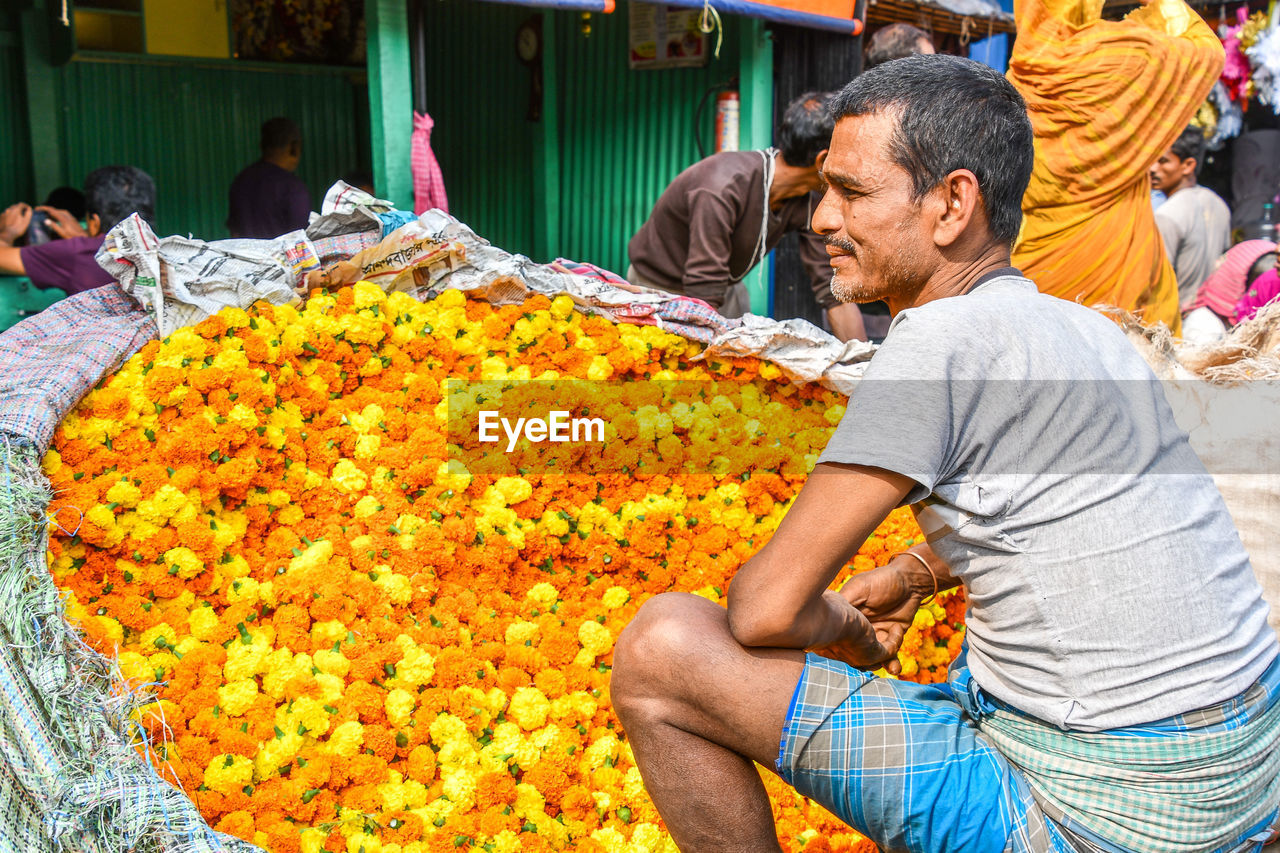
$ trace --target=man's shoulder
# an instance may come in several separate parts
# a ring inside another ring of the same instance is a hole
[[[95,255],[106,239],[104,234],[97,236],[85,236],[54,240],[38,245],[23,247],[22,252],[24,259],[32,256],[42,258],[51,259],[68,257],[80,254]]]
[[[764,160],[761,153],[756,151],[737,151],[733,152],[719,152],[697,162],[685,169],[677,179],[710,183],[730,183],[743,177],[762,172]]]

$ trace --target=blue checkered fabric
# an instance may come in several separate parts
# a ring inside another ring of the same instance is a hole
[[[782,777],[804,795],[816,800],[886,851],[964,851],[970,853],[1066,853],[1071,849],[1037,804],[1025,780],[985,738],[955,700],[948,685],[925,685],[876,677],[817,655],[809,654],[784,727],[777,768]]]

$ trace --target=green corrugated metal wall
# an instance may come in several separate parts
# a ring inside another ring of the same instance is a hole
[[[427,110],[435,122],[431,141],[444,175],[451,213],[496,245],[513,252],[533,254],[532,195],[532,148],[535,125],[525,119],[532,74],[518,61],[514,47],[516,28],[536,10],[470,0],[446,0],[428,6]]]
[[[180,61],[78,59],[59,70],[65,180],[78,187],[87,173],[102,164],[129,163],[148,171],[158,183],[157,227],[160,234],[187,233],[206,239],[226,238],[227,190],[236,173],[257,157],[260,122],[275,115],[287,115],[299,122],[305,139],[299,173],[312,191],[314,209],[319,207],[324,191],[341,175],[360,166],[368,134],[366,86],[363,71]]]
[[[628,66],[628,10],[625,2],[612,15],[593,15],[591,36],[582,37],[578,15],[556,13],[562,151],[560,196],[563,213],[560,254],[626,273],[626,243],[647,217],[658,196],[681,170],[699,159],[694,132],[694,113],[705,90],[738,74],[737,29],[743,22],[725,16],[725,34],[719,59],[712,58],[704,69],[631,70]],[[713,148],[714,93],[708,97],[699,129],[708,154]]]
[[[622,2],[612,15],[592,15],[590,36],[582,35],[580,14],[543,11],[545,27],[554,27],[555,77],[544,85],[558,105],[560,241],[551,252],[626,272],[626,244],[672,177],[699,157],[693,135],[693,115],[704,90],[737,74],[736,29],[742,22],[727,19],[723,50],[706,68],[632,72],[627,65],[627,6]],[[525,119],[532,73],[515,58],[515,32],[521,23],[539,10],[496,4],[449,0],[431,5],[428,111],[435,120],[432,143],[444,173],[452,213],[499,247],[534,256],[534,223],[542,209],[534,198],[533,163],[537,125]],[[710,147],[715,95],[707,101],[702,123],[704,143]]]
[[[27,125],[22,57],[15,22],[10,15],[0,15],[0,128],[4,129],[0,134],[0,208],[18,201],[32,201],[33,190],[29,168],[30,156],[29,138],[24,129]]]

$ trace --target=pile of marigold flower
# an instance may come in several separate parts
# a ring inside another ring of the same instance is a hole
[[[608,701],[614,639],[649,596],[676,588],[719,600],[734,572],[770,536],[844,409],[837,394],[780,380],[776,366],[752,360],[693,360],[702,347],[656,328],[619,325],[577,313],[567,296],[498,308],[451,290],[425,304],[363,284],[292,307],[232,309],[148,346],[90,394],[61,426],[44,466],[58,494],[50,513],[76,535],[52,537],[50,561],[73,618],[134,684],[153,684],[156,698],[142,713],[160,771],[182,786],[214,826],[274,851],[609,851],[673,851]],[[703,382],[707,406],[664,419],[663,401],[610,433],[632,461],[682,445],[691,460],[662,475],[521,466],[517,475],[475,475],[449,446],[446,379],[491,382],[562,379]],[[940,680],[960,641],[962,597],[944,596],[921,610],[900,656],[906,678]],[[874,850],[866,840],[765,773],[786,850]],[[697,446],[730,426],[752,437],[746,443],[785,462],[726,475]],[[882,564],[920,536],[908,511],[893,513],[850,564],[850,573]]]

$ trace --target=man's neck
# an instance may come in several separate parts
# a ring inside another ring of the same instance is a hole
[[[902,310],[921,306],[936,300],[965,294],[975,286],[982,277],[1011,265],[1011,254],[1008,245],[991,245],[976,257],[968,261],[955,263],[945,262],[919,290],[900,299],[887,298],[891,314],[895,315]]]
[[[1198,184],[1194,177],[1181,181],[1170,189],[1166,191],[1166,197],[1170,198],[1178,192],[1186,189],[1195,188]]]
[[[769,194],[769,203],[771,208],[776,208],[784,201],[790,198],[806,195],[811,191],[817,168],[796,167],[786,163],[781,154],[775,154],[775,171]]]

